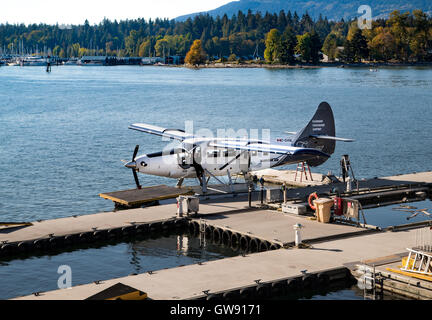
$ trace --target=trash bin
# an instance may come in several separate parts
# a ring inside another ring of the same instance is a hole
[[[333,199],[325,198],[320,198],[318,199],[313,201],[316,208],[316,214],[318,222],[327,223],[329,223],[331,215],[331,209],[334,203]]]

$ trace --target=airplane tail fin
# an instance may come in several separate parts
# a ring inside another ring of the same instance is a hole
[[[333,113],[330,105],[326,102],[321,102],[315,114],[307,125],[292,138],[293,144],[294,146],[317,149],[329,155],[333,154],[335,149],[335,140],[343,140],[350,141],[347,139],[340,139],[335,137],[335,126]],[[307,161],[310,166],[317,166],[325,162],[327,158],[318,158]]]

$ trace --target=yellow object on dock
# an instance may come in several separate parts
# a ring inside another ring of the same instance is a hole
[[[390,268],[386,268],[386,270],[392,272],[404,275],[406,276],[415,278],[432,282],[432,276],[429,276],[416,273],[404,271],[399,270]]]
[[[87,300],[143,300],[148,299],[147,293],[141,291],[121,283],[118,283],[86,299]]]
[[[27,226],[31,226],[32,224],[33,223],[25,222],[0,222],[0,230],[8,229],[11,228],[15,228]]]

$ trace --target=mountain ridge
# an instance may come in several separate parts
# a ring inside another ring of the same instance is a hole
[[[291,11],[292,15],[295,11],[300,16],[307,12],[313,19],[317,19],[321,13],[321,15],[331,20],[350,19],[355,18],[361,15],[357,11],[360,6],[366,4],[364,0],[351,0],[349,1],[339,0],[247,0],[242,0],[238,1],[233,1],[215,9],[208,11],[193,13],[175,18],[176,21],[184,21],[197,15],[202,14],[208,14],[214,17],[218,16],[222,17],[225,14],[230,17],[240,11],[247,13],[248,9],[255,13],[259,11],[263,14],[267,11],[271,13],[277,13],[283,10],[286,12]],[[372,10],[372,16],[374,19],[379,18],[387,18],[391,12],[395,10],[406,11],[411,11],[415,9],[420,9],[431,15],[432,13],[432,1],[428,0],[413,0],[408,2],[405,0],[376,0],[368,4]]]

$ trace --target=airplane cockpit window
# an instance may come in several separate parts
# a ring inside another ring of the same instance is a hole
[[[207,152],[207,156],[210,157],[215,158],[219,156],[219,151],[217,150],[212,150]]]
[[[171,155],[181,153],[186,151],[182,148],[175,148],[173,149],[167,150],[159,152],[147,154],[147,157],[150,158],[159,157],[167,155]]]

